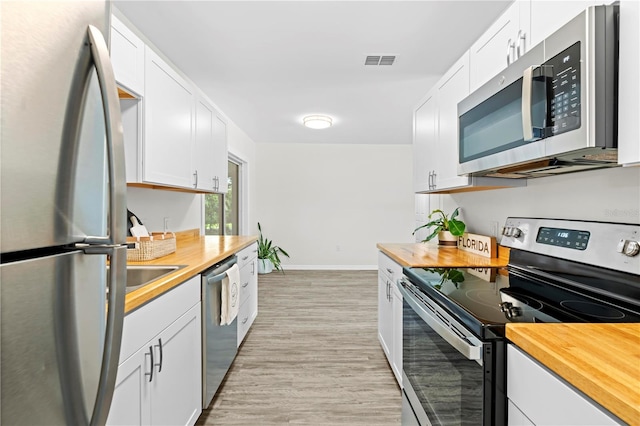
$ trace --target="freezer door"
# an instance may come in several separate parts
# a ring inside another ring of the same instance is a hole
[[[85,236],[102,236],[107,234],[107,185],[106,180],[105,115],[87,31],[89,25],[95,26],[105,35],[109,34],[109,5],[103,1],[80,2],[0,2],[1,53],[2,52],[0,88],[1,93],[0,202],[2,209],[0,223],[2,253],[6,253],[83,241]]]
[[[78,251],[30,260],[0,265],[1,371],[0,385],[1,389],[0,424],[61,424],[88,424],[96,401],[103,355],[107,307],[107,276],[105,255],[86,255]]]

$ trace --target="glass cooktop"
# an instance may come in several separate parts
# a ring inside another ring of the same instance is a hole
[[[421,292],[457,317],[473,332],[481,338],[504,337],[504,324],[514,322],[640,322],[640,309],[636,306],[617,300],[608,299],[599,294],[566,285],[561,282],[554,282],[535,278],[512,268],[404,268],[404,274]]]

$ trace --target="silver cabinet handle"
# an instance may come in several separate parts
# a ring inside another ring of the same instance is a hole
[[[437,179],[437,175],[435,171],[434,170],[432,176],[433,180],[433,184],[432,189],[436,189],[437,187],[437,183],[436,185]]]
[[[518,58],[524,54],[525,53],[526,45],[525,47],[526,39],[526,33],[521,30],[519,30],[517,36],[516,53]]]
[[[91,53],[95,67],[101,93],[106,130],[106,143],[109,183],[109,234],[105,237],[87,237],[84,242],[90,244],[105,244],[111,246],[126,243],[126,183],[123,132],[120,107],[114,73],[106,43],[102,34],[96,27],[89,25],[87,31]],[[96,400],[90,422],[91,425],[101,425],[106,423],[115,386],[121,343],[124,311],[126,280],[126,246],[110,247],[110,264],[108,306],[105,331],[105,342]]]
[[[159,337],[158,341],[158,345],[154,345],[159,348],[159,363],[155,364],[155,366],[158,366],[158,372],[161,372],[162,368],[163,360],[163,348],[161,339]]]
[[[245,256],[241,259],[244,261],[248,259],[249,258],[248,254],[247,256]]]
[[[149,381],[150,383],[153,379],[154,364],[153,353],[153,347],[151,346],[149,346],[150,366],[150,371],[149,373],[145,373],[144,372],[145,376],[149,376]],[[145,352],[145,358],[147,354]]]
[[[245,317],[242,322],[242,324],[246,324],[248,320],[248,317]]]
[[[241,286],[244,288],[246,288],[247,287],[249,283],[247,282],[246,282]]]
[[[393,270],[389,269],[391,268],[386,268],[386,270],[389,274],[393,275]]]
[[[198,172],[196,169],[194,173],[193,172],[194,180],[194,185],[193,183],[194,188],[197,188],[198,186]]]
[[[512,61],[512,52],[514,52],[515,47],[515,43],[513,42],[511,38],[508,40],[507,47],[507,53],[506,57],[507,61],[507,65],[510,65]]]
[[[251,266],[251,274],[254,275],[255,275],[255,268],[256,262],[254,261],[252,261]]]

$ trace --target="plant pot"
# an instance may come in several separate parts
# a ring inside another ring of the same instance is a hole
[[[453,235],[452,235],[450,231],[442,231],[438,233],[439,244],[440,246],[451,247],[457,247],[458,241],[458,237]]]
[[[261,274],[267,274],[272,272],[273,270],[273,263],[268,259],[258,259],[258,273]]]

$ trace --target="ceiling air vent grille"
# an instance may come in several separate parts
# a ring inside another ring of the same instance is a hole
[[[397,56],[387,55],[369,55],[371,56],[366,56],[365,65],[393,65]]]

